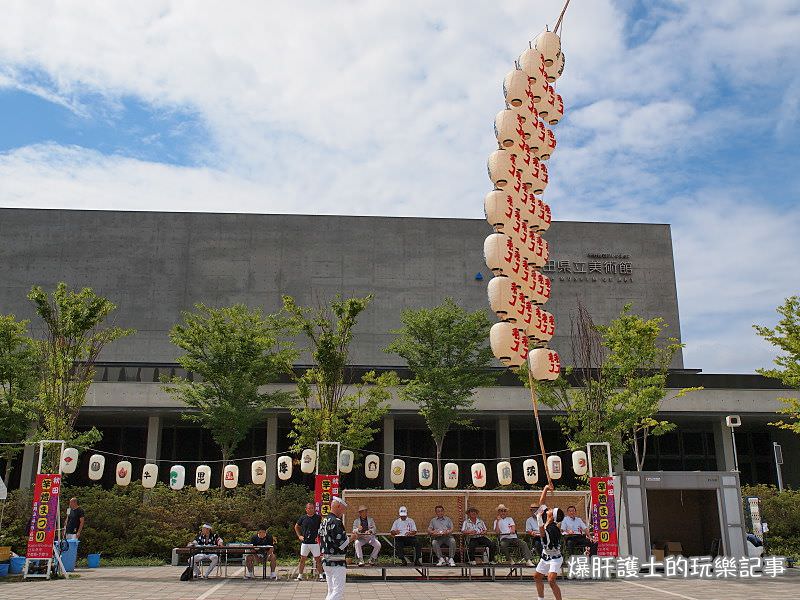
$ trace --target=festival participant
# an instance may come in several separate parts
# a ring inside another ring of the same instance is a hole
[[[421,564],[421,546],[417,536],[417,527],[413,519],[409,518],[406,506],[401,506],[398,512],[399,518],[394,521],[391,528],[391,532],[394,537],[396,553],[397,553],[405,565],[409,564],[404,554],[405,547],[412,546],[414,550],[414,564]]]
[[[318,541],[319,530],[321,523],[321,517],[315,511],[315,506],[313,502],[308,502],[305,507],[305,513],[299,517],[294,526],[295,532],[301,543],[297,580],[302,580],[307,557],[311,554],[313,556],[320,582],[324,580],[321,556],[321,550]]]
[[[483,520],[478,517],[480,511],[475,507],[470,507],[467,511],[467,517],[462,526],[462,533],[467,539],[467,552],[470,565],[475,565],[475,558],[474,554],[477,547],[485,547],[489,549],[489,558],[490,564],[494,562],[497,547],[495,542],[486,537],[487,528]]]
[[[200,564],[202,560],[208,559],[210,564],[203,578],[208,579],[213,570],[216,568],[219,562],[219,554],[211,552],[201,552],[191,557],[190,564],[193,568],[193,573],[195,578],[200,577]],[[202,525],[200,534],[196,536],[193,540],[189,542],[188,546],[223,546],[223,541],[221,537],[212,533],[212,526],[207,523]]]
[[[597,544],[588,538],[588,527],[579,516],[577,518],[577,508],[573,505],[567,506],[566,515],[561,524],[561,531],[565,538],[565,546],[568,553],[572,555],[576,551],[582,552],[588,548],[591,555],[596,554]]]
[[[254,578],[254,566],[256,562],[262,563],[269,559],[270,567],[270,579],[277,580],[276,565],[276,557],[273,544],[273,537],[268,533],[266,525],[259,525],[256,534],[251,537],[250,544],[255,547],[265,547],[265,555],[247,554],[245,558],[245,578]]]
[[[508,515],[508,509],[503,503],[497,506],[497,517],[494,522],[493,527],[494,531],[499,535],[500,544],[500,549],[503,553],[508,563],[512,563],[510,550],[512,546],[520,548],[524,556],[527,566],[533,567],[530,550],[525,541],[519,538],[516,532],[516,526],[513,518]]]
[[[373,518],[368,515],[368,508],[364,505],[358,506],[358,517],[353,521],[352,531],[358,534],[358,538],[354,544],[355,552],[358,562],[358,566],[364,566],[363,549],[364,545],[369,545],[372,549],[369,564],[373,565],[377,564],[377,558],[381,548],[381,544],[376,535],[377,531],[377,527]]]
[[[536,516],[539,506],[536,504],[531,504],[530,507],[531,516],[527,518],[525,526],[526,532],[530,538],[531,549],[540,556],[542,552],[542,542],[539,530],[538,522]]]
[[[350,542],[356,539],[358,534],[352,533],[348,536],[342,522],[342,517],[348,505],[338,496],[334,496],[331,501],[330,512],[322,523],[319,532],[328,592],[325,600],[340,600],[344,598],[346,578],[346,564],[345,549]]]
[[[428,532],[432,540],[432,548],[438,559],[437,566],[443,566],[447,564],[442,552],[442,545],[448,546],[449,554],[449,566],[456,566],[453,557],[457,547],[455,539],[452,534],[453,530],[453,523],[451,519],[444,515],[444,507],[438,504],[435,508],[435,517],[429,522]]]
[[[559,525],[564,519],[564,512],[559,508],[548,508],[545,502],[548,491],[552,491],[554,487],[550,483],[543,488],[539,501],[540,507],[537,512],[540,534],[542,538],[543,548],[542,555],[536,567],[535,578],[538,600],[544,600],[544,577],[546,576],[554,596],[555,600],[562,600],[561,592],[557,582],[557,577],[561,570],[563,559],[560,546],[561,538],[561,531]]]
[[[75,539],[75,540],[79,539],[83,528],[85,524],[85,510],[80,506],[76,497],[74,497],[69,500],[69,509],[67,513],[67,517],[64,528],[64,533],[67,540]]]

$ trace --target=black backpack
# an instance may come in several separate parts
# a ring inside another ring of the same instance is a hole
[[[180,576],[180,581],[188,581],[192,580],[193,572],[193,568],[192,566],[188,566],[182,573]]]

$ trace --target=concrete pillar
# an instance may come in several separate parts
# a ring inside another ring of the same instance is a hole
[[[36,470],[36,457],[37,447],[35,444],[25,445],[23,452],[20,470],[20,481],[19,488],[22,489],[32,487],[34,479],[34,475]]]
[[[146,458],[148,462],[156,462],[160,457],[161,448],[162,418],[158,415],[150,415],[148,418],[147,437],[146,448]]]
[[[394,489],[394,485],[391,481],[390,465],[394,457],[395,447],[394,441],[395,419],[393,416],[385,415],[383,421],[383,455],[384,489]]]
[[[277,450],[278,428],[278,419],[277,415],[272,415],[267,418],[266,443],[266,457],[267,469],[266,486],[269,487],[277,485]]]
[[[717,468],[719,471],[733,471],[735,468],[735,461],[733,447],[733,443],[730,429],[725,424],[725,418],[718,418],[714,423],[713,430]]]
[[[506,459],[510,459],[511,454],[510,443],[510,432],[509,417],[506,415],[502,415],[497,418],[497,428],[496,432],[497,448],[497,454],[498,458]]]

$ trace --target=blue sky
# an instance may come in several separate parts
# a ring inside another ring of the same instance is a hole
[[[119,5],[10,3],[0,33],[0,206],[394,215],[480,218],[487,185],[484,160],[493,147],[492,121],[501,104],[501,81],[529,40],[558,15],[561,0],[402,2],[369,1],[285,3],[242,2],[234,9],[218,3],[156,0]],[[545,195],[559,220],[665,222],[672,225],[686,365],[710,372],[747,372],[770,363],[774,351],[753,335],[752,323],[775,323],[774,308],[788,295],[800,293],[798,277],[800,80],[800,5],[790,0],[651,1],[573,0],[562,29],[567,66],[556,88],[565,98],[566,116],[556,129],[559,145],[549,167],[554,178]]]

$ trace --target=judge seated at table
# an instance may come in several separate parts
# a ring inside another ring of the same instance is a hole
[[[391,532],[394,537],[395,551],[405,565],[409,564],[404,554],[404,549],[409,546],[413,548],[414,554],[414,563],[421,564],[421,545],[417,537],[417,527],[414,521],[408,515],[408,511],[405,506],[401,506],[398,512],[399,518],[395,520],[392,525]]]
[[[567,514],[561,524],[561,531],[565,538],[565,545],[567,553],[574,554],[576,551],[581,552],[588,548],[591,555],[596,554],[597,548],[597,544],[588,538],[588,527],[579,516],[577,518],[577,509],[573,504],[567,507]]]
[[[274,543],[273,536],[268,533],[266,525],[259,525],[257,533],[253,535],[250,541],[250,545],[264,548],[264,554],[258,553],[250,553],[246,555],[245,560],[246,567],[244,577],[247,578],[254,578],[254,566],[256,562],[263,563],[268,559],[270,564],[270,579],[277,579],[276,568],[276,556],[274,550]]]
[[[200,577],[200,563],[204,560],[210,560],[210,565],[203,576],[204,580],[208,578],[219,563],[219,555],[212,551],[202,551],[193,555],[190,559],[190,564],[193,568],[194,577]],[[221,537],[212,533],[212,526],[207,523],[202,525],[200,534],[196,536],[193,540],[189,542],[188,546],[193,547],[202,547],[223,546],[223,541]]]

